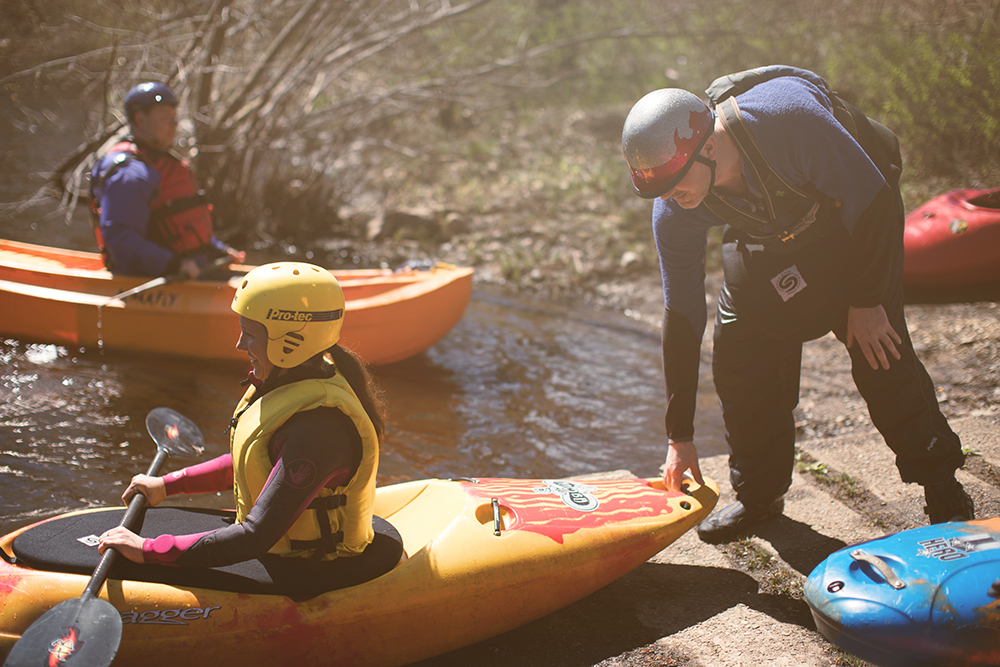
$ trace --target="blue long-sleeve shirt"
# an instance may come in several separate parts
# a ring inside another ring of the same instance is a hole
[[[817,189],[841,204],[841,221],[853,236],[861,217],[885,183],[881,174],[856,141],[834,118],[829,101],[823,93],[811,83],[797,77],[782,77],[759,84],[737,98],[741,111],[766,158],[779,175],[794,184],[812,183]],[[653,208],[653,232],[659,255],[666,307],[684,316],[701,336],[706,323],[705,292],[704,288],[706,242],[708,229],[724,224],[703,206],[690,210],[683,209],[672,200],[656,199]],[[756,186],[750,173],[745,168],[744,173],[752,188]]]
[[[796,186],[809,183],[840,205],[840,220],[851,236],[852,282],[846,287],[852,306],[877,306],[886,282],[885,235],[889,225],[882,219],[885,208],[875,203],[885,201],[888,187],[881,173],[857,142],[834,117],[829,98],[812,83],[797,77],[781,77],[760,83],[736,98],[750,131],[768,162],[783,179]],[[652,210],[653,231],[660,262],[665,308],[663,331],[664,363],[668,395],[667,432],[671,438],[681,440],[693,438],[693,421],[700,347],[707,321],[705,285],[706,249],[708,229],[725,224],[704,206],[684,210],[673,200],[656,199]],[[746,164],[742,170],[751,192],[759,188]],[[736,205],[751,206],[752,202],[730,198]],[[670,403],[675,400],[680,408],[672,410]]]
[[[140,159],[127,159],[113,172],[103,185],[94,189],[100,208],[100,228],[107,252],[116,272],[131,275],[162,275],[175,255],[172,251],[148,239],[146,235],[152,204],[156,198],[161,175]],[[121,153],[110,153],[102,157],[94,171],[94,177],[112,167],[114,159]]]

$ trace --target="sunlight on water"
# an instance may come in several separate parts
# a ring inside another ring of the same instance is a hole
[[[32,344],[27,346],[25,353],[26,360],[34,364],[40,365],[53,362],[61,356],[66,354],[66,349],[55,345]]]
[[[635,314],[601,313],[476,289],[464,318],[444,340],[422,355],[375,371],[385,386],[391,414],[381,458],[379,484],[424,477],[475,476],[557,477],[624,468],[641,475],[656,475],[665,454],[663,427],[664,395],[658,329],[641,323]],[[207,458],[229,451],[224,429],[243,390],[238,384],[248,370],[240,364],[228,365],[120,354],[98,348],[83,350],[0,339],[0,530],[63,509],[117,502],[126,481],[148,467],[156,449],[143,424],[147,413],[158,405],[174,408],[197,423],[205,436]],[[75,149],[84,130],[82,115],[78,126],[65,127],[61,133],[15,134],[7,143],[19,178],[0,182],[4,202],[25,199],[43,185],[51,157]],[[94,239],[85,207],[78,207],[69,221],[52,201],[4,219],[5,238],[93,251]],[[703,376],[697,429],[702,455],[723,453],[722,431],[710,380]],[[172,498],[170,503],[231,506],[232,497]],[[170,460],[167,471],[185,464]]]
[[[623,468],[643,476],[655,476],[665,454],[663,385],[658,331],[620,314],[591,312],[477,289],[464,318],[446,338],[423,355],[375,370],[386,391],[390,411],[388,432],[381,456],[379,484],[417,478],[466,476],[555,478]],[[145,429],[145,414],[160,405],[174,408],[197,423],[205,435],[207,458],[229,451],[224,429],[243,390],[239,384],[247,369],[240,364],[213,364],[5,341],[0,344],[0,495],[4,500],[0,528],[8,528],[55,510],[116,502],[127,480],[148,467],[156,448]],[[703,456],[723,452],[722,432],[709,380],[703,380],[703,398],[697,427]],[[171,503],[228,507],[232,497],[222,496],[171,499]],[[167,461],[165,471],[186,465],[183,461]]]

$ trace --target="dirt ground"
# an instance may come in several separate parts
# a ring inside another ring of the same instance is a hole
[[[853,385],[846,350],[831,334],[805,345],[800,404],[797,413],[799,460],[783,516],[761,528],[758,534],[727,545],[707,546],[692,531],[642,566],[611,585],[558,612],[503,635],[418,664],[422,667],[541,665],[549,667],[605,667],[789,665],[865,665],[858,659],[838,650],[816,631],[801,591],[804,579],[829,553],[848,545],[925,523],[921,487],[900,483],[891,453],[871,425],[864,404]],[[1000,285],[973,290],[908,293],[906,313],[914,346],[935,381],[940,403],[970,456],[959,477],[974,498],[980,517],[1000,514],[1000,406]],[[655,326],[663,305],[658,274],[652,271],[612,282],[594,291],[589,298]],[[722,492],[719,507],[732,502],[726,455],[703,458],[702,471],[716,480]],[[703,345],[703,367],[711,358],[710,330]],[[710,276],[710,294],[716,294],[720,275]]]

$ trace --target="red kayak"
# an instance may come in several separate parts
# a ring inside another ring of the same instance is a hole
[[[1000,280],[1000,188],[955,190],[930,200],[906,216],[904,240],[905,249],[904,284],[913,287],[950,287],[976,285]]]

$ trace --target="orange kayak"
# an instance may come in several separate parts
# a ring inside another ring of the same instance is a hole
[[[231,265],[237,275],[225,281],[177,281],[118,300],[110,298],[150,280],[146,277],[115,276],[106,270],[99,254],[0,240],[0,313],[0,334],[28,342],[48,343],[72,347],[101,347],[112,350],[173,355],[200,359],[246,361],[246,355],[234,349],[239,333],[238,317],[229,307],[240,276],[252,266]],[[388,364],[418,354],[442,339],[462,317],[471,293],[472,269],[439,264],[427,270],[349,270],[332,272],[342,285],[347,305],[341,343],[373,365]]]
[[[123,629],[115,664],[172,667],[198,657],[203,664],[272,667],[278,665],[355,665],[367,667],[395,667],[437,655],[511,630],[579,600],[643,564],[688,531],[712,510],[718,499],[718,485],[706,477],[704,487],[692,483],[689,495],[665,490],[660,479],[597,480],[479,479],[419,480],[378,488],[374,511],[398,530],[406,557],[388,573],[367,582],[297,600],[284,594],[276,582],[261,577],[259,560],[215,569],[206,576],[203,569],[132,566],[113,573],[99,594],[121,614]],[[43,521],[0,538],[0,661],[26,630],[49,608],[80,595],[98,559],[93,536],[121,520],[122,508],[84,510]],[[219,516],[159,506],[147,511],[142,535],[159,534],[160,517],[177,513],[193,533],[225,525]]]

